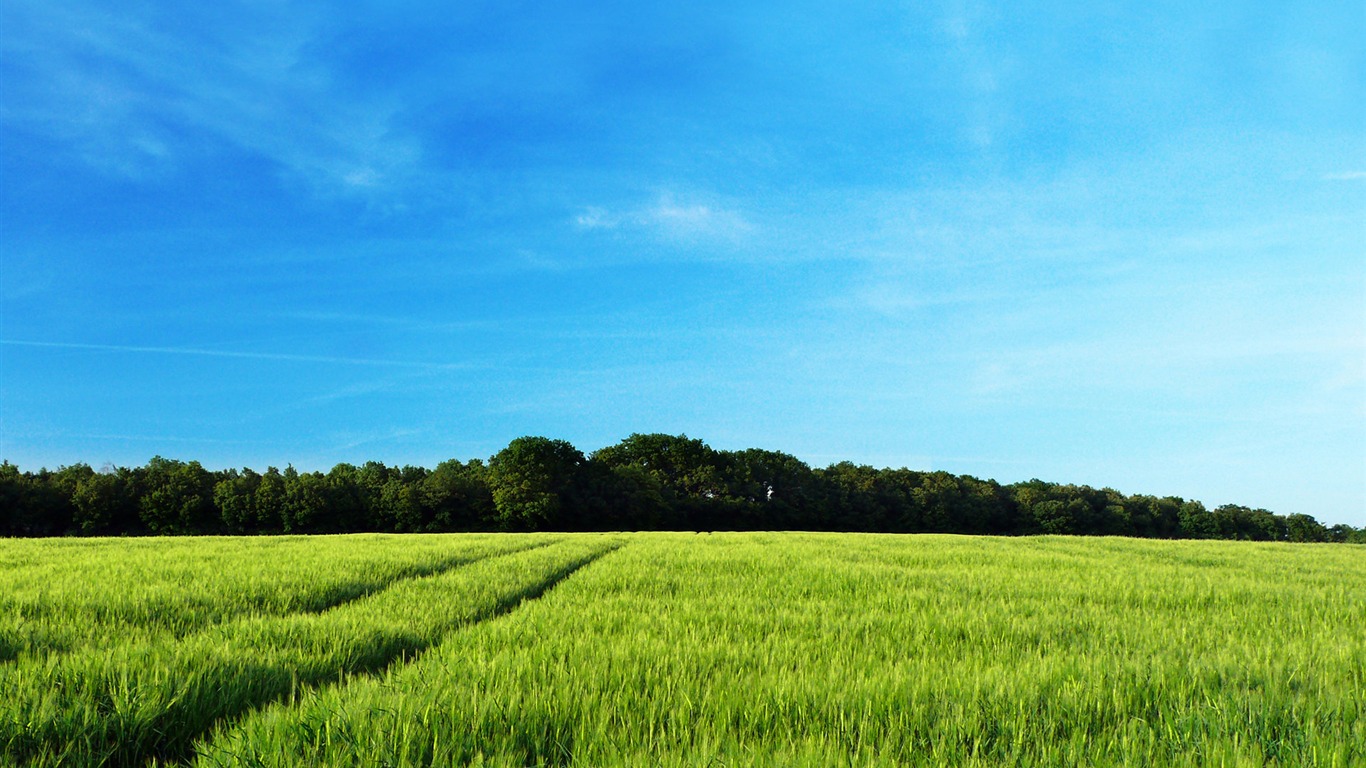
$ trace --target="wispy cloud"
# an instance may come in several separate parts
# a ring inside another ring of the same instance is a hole
[[[27,437],[53,438],[71,438],[83,440],[100,440],[161,443],[180,443],[214,445],[248,445],[269,444],[269,440],[233,439],[162,434],[82,432],[51,431],[30,433]]]
[[[1347,171],[1343,172],[1328,173],[1323,175],[1322,179],[1326,181],[1357,181],[1366,180],[1366,171]]]
[[[607,231],[626,230],[648,233],[666,240],[688,242],[705,240],[709,241],[738,242],[756,230],[756,226],[739,210],[702,199],[665,192],[650,203],[618,212],[604,207],[594,206],[585,207],[573,218],[575,228],[587,231]]]
[[[994,62],[991,52],[981,41],[980,31],[986,11],[978,3],[959,1],[951,4],[941,23],[942,32],[949,42],[951,58],[960,70],[967,111],[961,130],[964,137],[981,152],[989,152],[996,141],[999,125],[1003,122],[1001,101],[996,95],[1000,79],[1000,66]]]
[[[18,3],[7,10],[7,32],[1,45],[9,58],[22,64],[6,75],[11,96],[0,110],[0,119],[54,137],[89,164],[110,173],[137,178],[158,174],[193,160],[206,149],[206,138],[267,159],[290,176],[326,194],[388,190],[414,173],[420,154],[417,144],[394,129],[396,105],[359,99],[334,87],[326,70],[310,60],[317,22],[307,15],[258,7],[228,19],[210,14],[169,14],[181,27],[91,6]]]
[[[866,310],[890,318],[905,318],[920,311],[963,305],[993,303],[1003,303],[1011,298],[1009,291],[1001,286],[984,289],[960,288],[946,288],[930,284],[916,285],[903,278],[892,282],[871,282],[854,290],[848,295],[837,297],[829,302],[833,308],[844,310]]]
[[[275,312],[280,319],[334,325],[371,327],[387,327],[409,332],[436,333],[459,333],[492,330],[505,324],[479,320],[463,321],[431,321],[416,317],[367,313],[307,310]]]
[[[174,355],[304,363],[310,363],[433,370],[465,370],[480,369],[487,366],[467,364],[325,356],[303,355],[278,353],[220,350],[185,347],[170,347],[51,342],[11,339],[0,339],[0,345],[52,349],[61,349],[125,353]]]
[[[577,227],[587,230],[607,230],[616,229],[621,224],[621,219],[613,215],[607,209],[595,206],[584,208],[573,220]]]
[[[672,196],[666,196],[648,209],[641,216],[643,222],[674,238],[715,238],[735,240],[751,232],[755,227],[738,212],[702,204],[677,202]]]
[[[358,434],[341,435],[337,436],[338,440],[345,441],[329,447],[334,451],[348,451],[363,446],[390,443],[428,434],[432,431],[428,429],[402,428],[396,428],[384,431]]]

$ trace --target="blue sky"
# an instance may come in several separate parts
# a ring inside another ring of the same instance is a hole
[[[26,469],[75,463],[139,465],[155,454],[224,466],[327,468],[340,461],[426,464],[490,455],[521,434],[566,438],[587,452],[637,432],[685,433],[725,449],[761,447],[790,452],[819,467],[842,459],[1019,481],[1033,477],[1313,514],[1322,521],[1366,525],[1366,12],[1359,3],[719,3],[213,3],[0,3],[0,455]]]

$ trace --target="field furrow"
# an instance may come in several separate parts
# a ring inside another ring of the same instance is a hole
[[[432,575],[479,559],[554,540],[549,535],[519,537],[484,535],[454,540],[438,536],[291,537],[280,539],[141,540],[118,545],[117,540],[34,542],[47,556],[14,562],[4,574],[6,589],[0,596],[0,663],[25,655],[46,656],[103,644],[184,636],[244,616],[321,612],[377,592],[403,580]],[[15,549],[19,543],[0,541],[0,555]]]
[[[511,611],[617,545],[613,537],[569,536],[543,546],[484,559],[439,574],[400,581],[380,591],[325,612],[279,616],[254,616],[217,625],[174,642],[145,640],[91,648],[52,658],[24,658],[0,669],[0,763],[40,766],[74,765],[141,766],[150,759],[173,760],[188,758],[193,741],[218,723],[275,701],[297,697],[310,688],[377,672],[397,661],[413,658],[454,629]]]
[[[323,537],[277,544],[298,563],[260,563],[256,575],[296,589],[313,577],[349,585],[386,573],[381,586],[309,610],[315,597],[287,598],[252,580],[254,560],[273,549],[258,539],[95,543],[85,561],[53,559],[55,548],[0,542],[0,588],[17,574],[15,593],[74,624],[94,598],[69,576],[45,596],[37,573],[137,574],[140,562],[157,562],[130,592],[191,613],[190,619],[162,621],[105,583],[91,592],[118,605],[90,627],[64,630],[87,640],[65,653],[24,650],[0,668],[0,765],[237,768],[499,766],[678,766],[1231,766],[1348,768],[1366,763],[1366,550],[1354,546],[1048,537],[1018,538],[790,533]],[[198,545],[209,561],[241,570],[214,575],[192,561]]]
[[[1354,548],[1162,542],[792,534],[652,535],[638,536],[614,556],[522,611],[454,633],[415,663],[257,711],[198,746],[198,768],[327,766],[928,766],[1159,765],[1353,766],[1366,761],[1366,639],[1366,559]]]

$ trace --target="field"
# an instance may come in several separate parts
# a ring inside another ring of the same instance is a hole
[[[176,539],[0,540],[0,765],[445,766],[1285,765],[1360,766],[1366,755],[1366,547],[1050,537],[1016,538],[831,534],[656,534],[439,535]]]

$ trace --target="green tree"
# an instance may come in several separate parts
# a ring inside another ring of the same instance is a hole
[[[149,461],[143,469],[141,480],[143,491],[138,503],[141,520],[152,533],[162,535],[180,535],[209,533],[219,529],[213,504],[213,476],[196,461],[186,462],[166,459],[159,456]]]
[[[893,532],[921,532],[929,529],[926,522],[926,505],[934,491],[925,489],[926,473],[904,468],[885,468],[878,471],[877,483],[881,496],[885,501],[887,526],[885,530]]]
[[[1019,526],[1016,516],[1015,505],[1008,492],[994,480],[984,480],[968,475],[962,475],[959,479],[962,496],[959,518],[954,531],[965,533],[990,534],[1004,534],[1016,532]]]
[[[653,481],[645,487],[658,487],[667,509],[666,524],[673,527],[700,530],[734,527],[738,512],[727,479],[726,458],[702,441],[685,435],[645,434],[635,433],[617,444],[597,450],[591,458],[615,470],[625,467],[634,467],[647,473]]]
[[[846,461],[834,464],[817,471],[829,489],[825,504],[824,524],[832,530],[857,531],[884,531],[891,530],[888,526],[889,515],[880,472],[872,467]]]
[[[717,498],[725,495],[727,490],[721,467],[724,462],[720,454],[701,440],[689,438],[685,435],[649,434],[635,433],[617,444],[595,451],[593,458],[613,467],[631,465],[643,469],[656,478],[662,488],[680,497],[703,498]]]
[[[722,454],[727,473],[728,496],[738,501],[743,519],[739,527],[777,529],[810,529],[817,520],[817,505],[824,501],[819,477],[803,462],[790,454],[760,449],[750,449]]]
[[[490,459],[488,466],[488,480],[497,519],[502,526],[511,530],[543,530],[561,528],[571,521],[581,488],[579,473],[587,458],[569,442],[541,437],[519,437]]]
[[[213,499],[224,526],[228,532],[237,534],[260,533],[260,520],[256,507],[256,494],[261,482],[261,476],[249,468],[245,468],[240,472],[233,470],[228,470],[214,486]]]
[[[1047,534],[1071,534],[1076,532],[1076,522],[1075,509],[1070,503],[1055,499],[1050,499],[1033,504],[1031,511],[1041,531]]]
[[[111,467],[84,478],[77,486],[72,496],[72,502],[75,509],[74,525],[82,535],[108,535],[136,532],[138,528],[138,509],[136,491],[130,470]]]
[[[477,531],[494,520],[494,504],[487,478],[487,469],[482,461],[475,459],[466,463],[450,460],[441,463],[423,479],[419,491],[422,505],[428,516],[430,529],[434,531]]]
[[[1130,509],[1125,503],[1126,499],[1121,493],[1106,487],[1099,492],[1098,507],[1094,517],[1094,532],[1103,535],[1112,535],[1131,536],[1135,535],[1136,527]]]
[[[1211,514],[1218,537],[1227,539],[1258,540],[1266,541],[1285,540],[1287,536],[1284,520],[1263,509],[1252,509],[1245,506],[1233,504],[1225,504],[1215,509]]]
[[[336,533],[330,513],[330,502],[326,478],[319,472],[300,473],[290,465],[282,474],[284,485],[284,503],[282,519],[284,533]]]
[[[1183,537],[1194,538],[1215,538],[1220,534],[1217,522],[1200,501],[1191,500],[1181,504],[1178,514],[1180,532]]]
[[[424,529],[423,511],[419,489],[404,482],[400,474],[394,472],[380,488],[375,503],[375,513],[384,529],[396,532],[418,532]]]
[[[944,471],[934,471],[921,476],[921,484],[912,491],[911,498],[914,504],[914,512],[903,520],[907,531],[951,532],[956,530],[956,522],[960,515],[963,493],[958,477]]]
[[[639,466],[629,465],[610,467],[590,460],[590,465],[596,464],[599,471],[593,474],[604,478],[604,484],[609,490],[603,494],[607,501],[606,514],[601,517],[599,527],[603,529],[628,530],[646,530],[671,527],[676,527],[681,519],[667,501],[665,492],[657,477]]]
[[[1288,540],[1294,542],[1323,542],[1331,540],[1329,531],[1313,517],[1307,514],[1295,513],[1286,517],[1285,521]]]
[[[328,498],[331,506],[329,512],[336,531],[349,532],[376,531],[383,530],[373,516],[369,505],[368,494],[363,490],[359,477],[360,472],[358,468],[348,463],[339,463],[330,470],[325,477]]]
[[[278,468],[271,466],[262,474],[255,493],[254,507],[256,514],[256,530],[265,533],[278,533],[284,530],[286,516],[287,494],[285,478]]]
[[[1177,497],[1161,497],[1136,495],[1125,498],[1122,502],[1130,518],[1137,536],[1169,538],[1180,534],[1180,509],[1184,501]]]
[[[0,536],[13,536],[24,535],[20,529],[21,507],[25,486],[24,477],[18,467],[6,460],[0,463]]]
[[[1346,524],[1335,524],[1328,529],[1329,539],[1334,542],[1345,543],[1366,544],[1366,527],[1358,529]]]

